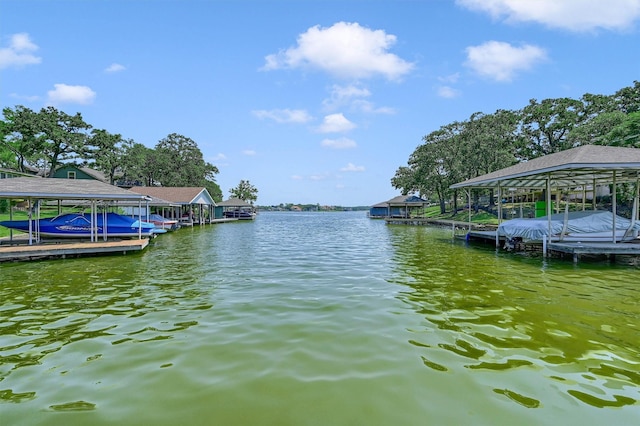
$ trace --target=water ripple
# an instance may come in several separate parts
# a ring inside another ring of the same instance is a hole
[[[78,424],[403,424],[498,424],[516,418],[519,424],[633,424],[640,405],[640,314],[636,268],[597,264],[573,264],[505,254],[452,241],[446,229],[389,226],[358,213],[265,213],[253,222],[188,228],[156,238],[144,254],[0,265],[0,408],[5,424]]]

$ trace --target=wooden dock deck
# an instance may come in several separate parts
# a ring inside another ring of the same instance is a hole
[[[126,253],[145,250],[149,243],[149,239],[131,239],[129,240],[118,240],[95,242],[72,242],[56,241],[31,245],[20,244],[14,245],[0,245],[0,262],[15,261],[26,261],[40,259],[75,257],[102,254]]]
[[[470,226],[468,222],[444,219],[422,218],[418,217],[410,218],[396,218],[384,217],[386,224],[397,225],[433,226],[448,228],[452,228],[458,230],[463,230],[471,228],[473,230],[495,231],[497,229],[497,225],[492,225],[472,223]]]
[[[496,230],[472,230],[467,232],[464,236],[467,241],[478,240],[488,242],[496,242]],[[500,236],[498,241],[504,241],[506,237]]]
[[[614,242],[600,242],[578,243],[567,243],[553,242],[548,244],[547,248],[550,253],[562,257],[568,255],[572,256],[574,262],[578,262],[581,256],[585,255],[594,256],[604,256],[610,259],[618,255],[627,256],[640,256],[640,241],[634,240],[635,241],[612,243]]]

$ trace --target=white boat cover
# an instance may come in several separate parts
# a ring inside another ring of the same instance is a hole
[[[613,235],[613,212],[596,210],[594,211],[581,211],[555,214],[551,215],[551,231],[552,239],[561,240],[580,240],[587,241],[591,238],[601,240],[608,238],[612,241]],[[508,238],[521,237],[524,241],[543,240],[549,235],[549,225],[547,216],[527,219],[515,219],[504,222],[498,226],[498,234]],[[634,231],[640,231],[640,223],[636,222],[632,224],[631,220],[616,215],[616,230],[617,240],[621,239],[625,233],[630,234]],[[566,229],[565,226],[565,215],[566,217]]]

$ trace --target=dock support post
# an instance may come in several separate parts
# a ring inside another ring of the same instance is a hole
[[[498,224],[502,224],[502,191],[501,182],[498,182],[498,188],[497,186],[498,196],[498,207]],[[500,247],[499,236],[498,230],[496,230],[496,238],[495,243],[498,248]]]
[[[551,204],[552,200],[551,195],[551,178],[548,173],[546,181],[546,208],[548,231],[548,235],[543,240],[543,257],[547,257],[548,253],[547,252],[547,238],[550,243],[551,235],[551,218],[552,208]]]
[[[613,173],[612,196],[612,225],[613,229],[612,234],[612,243],[615,244],[616,242],[616,230],[617,226],[616,222],[617,212],[617,189],[616,172],[614,169]]]

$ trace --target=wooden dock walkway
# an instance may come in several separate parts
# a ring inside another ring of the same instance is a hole
[[[387,224],[400,225],[431,226],[460,229],[469,229],[470,226],[472,230],[491,230],[495,231],[498,227],[495,225],[482,224],[472,223],[469,225],[469,222],[444,219],[422,218],[392,218],[386,217],[384,219]]]
[[[613,242],[566,243],[554,242],[548,243],[547,250],[552,254],[561,257],[568,255],[572,256],[574,262],[578,262],[581,256],[604,256],[611,259],[618,255],[627,256],[640,256],[640,241],[634,240],[635,241],[613,243]]]
[[[39,259],[58,258],[75,257],[102,254],[109,254],[134,252],[143,250],[149,245],[149,239],[131,239],[129,240],[116,240],[97,242],[65,242],[60,240],[32,245],[19,244],[15,245],[0,245],[0,262],[15,261],[26,261]]]

